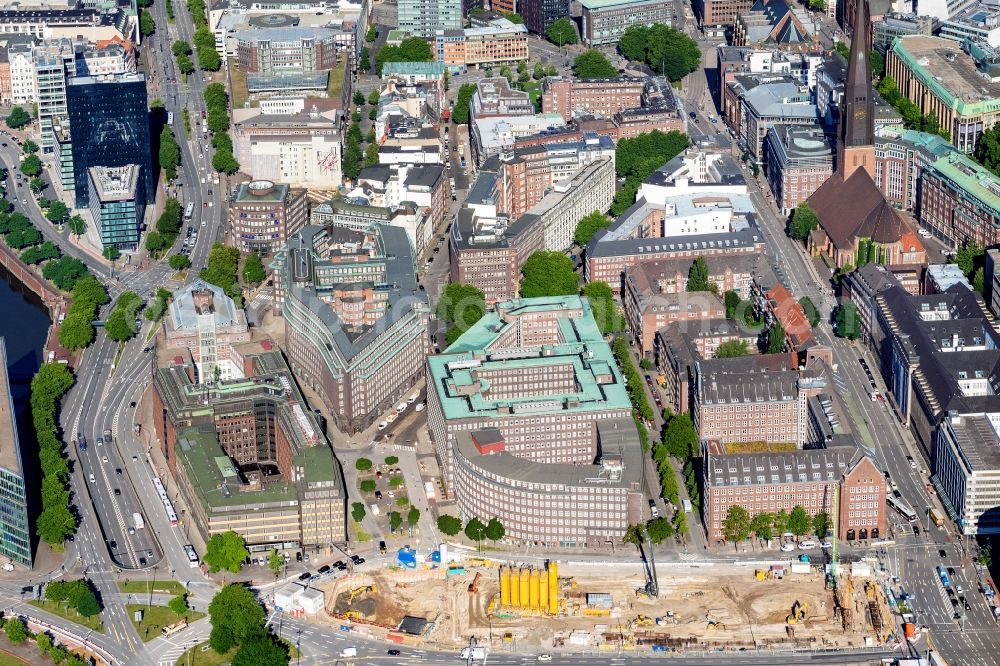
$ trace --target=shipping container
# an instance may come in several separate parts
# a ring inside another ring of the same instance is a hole
[[[586,593],[586,602],[588,606],[599,608],[611,608],[613,604],[612,593]]]

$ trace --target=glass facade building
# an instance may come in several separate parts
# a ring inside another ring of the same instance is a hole
[[[144,74],[124,74],[99,78],[77,76],[67,82],[67,106],[72,138],[72,154],[76,208],[90,207],[90,179],[88,171],[91,167],[119,167],[138,164],[141,187],[137,189],[145,204],[155,192],[154,172],[152,162],[146,80]]]
[[[0,416],[0,555],[30,568],[32,563],[31,535],[21,454],[14,409],[7,370],[7,353],[4,339],[0,338]]]
[[[88,171],[88,199],[90,212],[100,234],[103,246],[112,246],[122,251],[134,251],[138,249],[140,237],[140,230],[145,210],[145,203],[143,173],[149,170],[132,164],[119,167],[91,167]]]

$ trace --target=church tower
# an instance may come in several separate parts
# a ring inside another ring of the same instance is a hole
[[[870,20],[867,0],[856,0],[856,13],[848,66],[848,75],[841,112],[837,152],[837,171],[845,181],[858,169],[864,169],[874,181],[875,152],[874,147],[874,117],[872,82],[865,37]]]

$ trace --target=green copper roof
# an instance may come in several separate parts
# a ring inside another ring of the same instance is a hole
[[[939,173],[957,189],[964,198],[977,200],[981,205],[991,209],[994,219],[1000,218],[1000,178],[962,153],[956,152],[931,163],[929,170]]]
[[[947,39],[915,35],[896,37],[892,46],[893,53],[902,60],[907,68],[914,73],[916,78],[946,105],[951,107],[958,115],[965,116],[994,113],[1000,110],[1000,98],[980,94],[983,89],[988,90],[995,89],[995,86],[985,79],[975,82],[975,88],[978,95],[976,101],[958,97],[944,85],[944,80],[940,75],[936,75],[928,69],[930,62],[910,52],[907,48],[907,44],[925,44],[934,41],[941,43],[942,48],[949,47],[955,52],[957,58],[971,60],[970,56],[961,51],[958,44]],[[948,73],[960,87],[971,88],[972,84],[960,74]],[[975,71],[973,66],[970,73]],[[943,56],[938,56],[943,61]]]

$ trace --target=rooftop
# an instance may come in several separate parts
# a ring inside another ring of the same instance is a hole
[[[235,198],[236,203],[268,202],[270,203],[286,201],[289,190],[288,184],[277,184],[270,181],[260,180],[241,184]]]
[[[955,151],[933,162],[929,168],[932,172],[936,172],[959,187],[965,196],[975,197],[982,204],[992,210],[994,221],[1000,216],[1000,178],[992,172],[962,153]]]
[[[332,41],[339,32],[331,29],[312,27],[271,27],[265,30],[260,29],[236,32],[236,37],[239,41],[252,43],[267,42],[271,43],[284,42],[297,42],[308,39],[319,41],[324,40]]]
[[[956,441],[960,448],[960,454],[971,471],[975,472],[992,471],[1000,469],[1000,438],[997,431],[997,420],[1000,414],[992,413],[988,414],[979,414],[957,415],[945,420],[954,434]]]
[[[212,314],[215,327],[247,326],[244,310],[236,308],[235,303],[221,288],[198,279],[175,292],[169,307],[169,323],[175,329],[198,330],[198,320],[200,314]],[[210,294],[210,299],[196,299],[196,295],[200,296]]]
[[[706,484],[715,487],[767,484],[796,483],[812,483],[820,481],[838,481],[865,456],[858,447],[839,447],[756,453],[724,454],[720,448],[710,445],[706,461]]]
[[[586,9],[591,11],[626,7],[638,5],[651,4],[662,4],[661,0],[580,0],[580,4]]]
[[[0,382],[0,467],[20,477],[22,470],[20,452],[20,445],[17,430],[16,420],[8,371],[9,360],[7,356],[5,339],[0,337]]]
[[[140,182],[140,166],[135,163],[118,167],[91,167],[87,170],[99,199],[102,203],[133,200],[137,198],[137,188]]]
[[[995,83],[983,78],[979,73],[974,59],[963,51],[953,40],[920,35],[898,37],[893,43],[892,50],[915,75],[922,84],[931,90],[948,106],[953,106],[959,115],[973,115],[981,113],[994,112],[1000,108],[1000,82]]]

